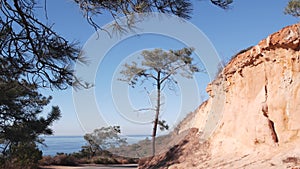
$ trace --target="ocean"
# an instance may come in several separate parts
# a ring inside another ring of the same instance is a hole
[[[43,155],[45,156],[48,155],[53,156],[57,154],[58,153],[71,153],[80,151],[82,146],[86,145],[86,141],[84,140],[83,136],[43,136],[42,138],[45,140],[44,143],[47,146],[39,145],[39,148],[43,151]],[[121,136],[121,138],[126,138],[128,144],[132,144],[136,143],[141,140],[143,140],[147,138],[151,139],[151,137],[147,135],[131,135],[129,136]]]

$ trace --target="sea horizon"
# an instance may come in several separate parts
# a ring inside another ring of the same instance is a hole
[[[85,141],[83,136],[73,135],[74,136],[52,135],[49,135],[45,136],[40,136],[45,140],[44,143],[47,146],[41,145],[39,145],[39,147],[42,151],[43,152],[43,156],[54,156],[58,153],[62,153],[69,154],[76,152],[79,152],[82,148],[82,146],[86,145],[87,142]],[[148,137],[150,140],[151,136],[149,135],[120,135],[121,138],[125,138],[128,140],[126,140],[128,144],[133,144],[145,139]]]

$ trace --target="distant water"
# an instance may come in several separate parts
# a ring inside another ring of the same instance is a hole
[[[57,154],[58,153],[71,153],[80,151],[82,146],[86,145],[86,141],[84,140],[83,136],[44,136],[43,139],[45,139],[44,143],[48,146],[46,147],[42,145],[39,146],[42,151],[43,151],[43,155],[49,155],[53,156]],[[131,135],[129,136],[121,136],[121,138],[126,138],[128,144],[132,144],[136,143],[141,140],[143,140],[147,138],[151,139],[151,137],[147,135]]]

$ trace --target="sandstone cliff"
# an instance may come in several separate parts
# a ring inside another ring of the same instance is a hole
[[[141,164],[141,168],[158,168],[156,166],[163,168],[258,168],[262,167],[269,168],[296,168],[300,161],[300,66],[300,24],[296,24],[284,28],[268,37],[249,49],[242,51],[234,57],[224,69],[215,81],[212,82],[207,88],[210,98],[197,109],[190,121],[181,127],[178,131],[180,132],[188,128],[195,128],[199,131],[195,135],[195,129],[193,129],[187,137],[175,147],[176,151],[172,150],[145,162]]]

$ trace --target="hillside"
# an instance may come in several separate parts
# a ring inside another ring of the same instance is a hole
[[[189,128],[193,128],[185,138],[167,152],[153,158],[141,160],[140,168],[198,168],[300,168],[300,122],[300,24],[295,24],[284,28],[261,41],[255,46],[241,52],[232,59],[220,74],[217,79],[207,86],[207,91],[210,96],[210,98],[198,108],[195,114],[178,129],[179,133]]]

